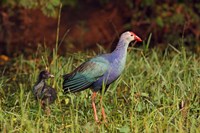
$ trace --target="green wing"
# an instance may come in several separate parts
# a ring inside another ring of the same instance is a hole
[[[86,89],[94,82],[99,78],[104,75],[106,71],[107,71],[109,66],[109,62],[105,59],[101,57],[96,57],[82,64],[72,72],[63,76],[64,80],[63,84],[63,88],[65,92],[76,92],[81,91]]]

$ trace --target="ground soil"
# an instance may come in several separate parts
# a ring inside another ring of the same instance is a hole
[[[55,48],[57,33],[57,28],[59,28],[59,36],[58,40],[60,44],[59,51],[60,54],[65,54],[68,52],[83,51],[87,49],[97,50],[99,45],[103,46],[107,51],[111,50],[115,47],[118,38],[123,31],[129,30],[133,31],[146,42],[151,32],[152,36],[150,46],[156,46],[162,49],[165,49],[169,43],[176,47],[180,44],[180,40],[184,37],[186,45],[193,47],[194,51],[199,52],[200,26],[198,16],[193,22],[192,15],[184,8],[183,4],[177,3],[172,4],[168,3],[168,8],[173,7],[172,10],[164,11],[167,17],[163,17],[163,25],[160,27],[159,17],[159,8],[154,8],[139,6],[139,3],[135,2],[134,7],[128,8],[128,6],[121,3],[121,1],[111,2],[103,5],[93,1],[83,2],[79,1],[78,7],[74,7],[63,6],[62,8],[59,27],[58,26],[58,17],[53,18],[45,16],[40,9],[24,9],[20,7],[10,8],[0,8],[0,55],[15,56],[22,54],[31,55],[36,52],[39,45],[48,47],[51,51]],[[183,16],[183,21],[177,23],[176,20],[173,24],[170,19],[178,16]],[[194,7],[190,4],[191,11],[196,11]],[[164,23],[165,21],[169,21],[169,23]],[[200,14],[198,13],[195,15],[199,16]],[[167,5],[161,5],[165,7]]]
[[[66,36],[62,42],[60,48],[60,53],[64,53],[70,51],[74,51],[88,49],[97,49],[97,43],[109,49],[115,46],[114,42],[119,35],[124,29],[124,25],[129,21],[131,14],[127,14],[127,12],[122,8],[118,7],[114,5],[109,4],[106,6],[102,7],[98,5],[85,5],[78,9],[76,9],[65,7],[62,8],[61,18],[59,30],[59,41],[60,43],[66,32]],[[54,18],[45,16],[40,10],[36,9],[25,9],[16,7],[15,9],[6,9],[8,8],[1,9],[0,15],[1,19],[0,46],[0,53],[10,56],[13,55],[17,55],[22,53],[27,54],[35,52],[38,46],[39,45],[46,46],[51,49],[55,47],[56,41],[56,34],[58,18],[56,17]],[[135,31],[140,31],[136,27]]]

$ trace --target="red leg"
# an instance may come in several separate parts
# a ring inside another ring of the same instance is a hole
[[[48,117],[49,115],[50,117],[51,111],[49,107],[46,107],[45,111]]]
[[[106,123],[106,116],[104,108],[102,102],[102,95],[100,99],[101,108],[103,119]]]
[[[100,122],[98,120],[97,112],[96,111],[95,100],[96,96],[96,92],[93,92],[92,97],[92,105],[94,112],[94,117],[96,122]]]
[[[40,100],[40,104],[42,109],[45,109],[46,108],[45,103],[44,101]]]

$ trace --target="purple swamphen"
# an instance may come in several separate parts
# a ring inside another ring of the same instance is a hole
[[[120,37],[119,41],[115,49],[112,53],[104,54],[95,57],[85,62],[75,69],[75,70],[70,73],[63,76],[64,80],[63,82],[63,86],[64,92],[68,93],[69,92],[78,92],[87,89],[87,88],[91,88],[93,92],[92,97],[92,104],[94,112],[94,116],[97,123],[98,121],[99,123],[96,110],[95,101],[96,94],[98,91],[102,91],[102,87],[103,83],[106,87],[106,89],[107,89],[109,85],[113,82],[120,76],[122,72],[125,67],[125,65],[127,54],[127,49],[130,43],[130,42],[134,41],[141,42],[142,40],[135,34],[132,32],[128,31],[123,33]],[[105,112],[103,106],[100,107],[102,107],[102,111],[103,119],[106,120],[106,117]],[[102,96],[100,102],[102,106]]]
[[[41,71],[38,77],[38,79],[33,88],[33,93],[37,101],[38,100],[39,100],[43,108],[45,109],[46,106],[53,103],[56,99],[57,97],[57,93],[55,89],[47,85],[45,81],[46,80],[49,78],[51,78],[55,77],[46,70],[42,70],[44,71]]]

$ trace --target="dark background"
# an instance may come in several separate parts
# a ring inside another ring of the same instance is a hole
[[[60,4],[62,3],[62,8],[60,17],[59,36],[59,42],[64,38],[59,49],[60,55],[69,52],[83,51],[89,49],[96,50],[98,49],[97,44],[101,45],[105,48],[111,50],[116,44],[116,40],[123,31],[129,30],[133,31],[144,40],[146,40],[152,32],[152,37],[150,46],[158,48],[162,50],[166,48],[170,44],[177,47],[183,44],[188,47],[193,52],[199,53],[200,49],[200,0],[134,0],[95,0],[84,0],[65,0],[61,1],[57,0],[40,0],[36,1],[28,0],[1,0],[0,5],[0,55],[12,56],[16,56],[20,54],[30,54],[36,52],[38,45],[46,46],[51,49],[55,47],[56,41],[56,32],[58,25],[58,20]]]

